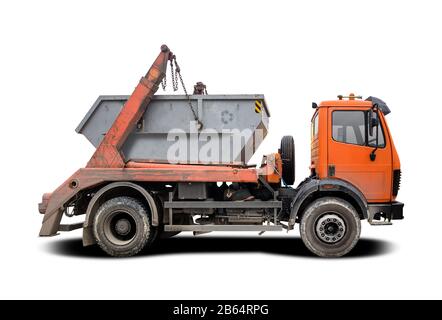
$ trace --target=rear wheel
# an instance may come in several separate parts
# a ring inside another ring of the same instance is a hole
[[[137,199],[129,197],[117,197],[107,201],[100,206],[94,219],[94,236],[97,243],[108,255],[122,257],[135,255],[151,242],[155,234],[150,222],[150,217],[149,212],[145,205]]]
[[[325,197],[314,201],[307,207],[301,219],[300,228],[301,238],[308,249],[315,254],[324,257],[339,257],[344,255],[351,251],[358,241],[360,236],[361,226],[360,219],[356,211],[351,204],[346,201],[339,198]]]

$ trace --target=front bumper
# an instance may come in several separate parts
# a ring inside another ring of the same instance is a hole
[[[394,220],[399,220],[404,219],[403,210],[404,204],[400,202],[395,201],[390,203],[380,203],[368,204],[371,220],[379,220],[383,218],[389,221]]]

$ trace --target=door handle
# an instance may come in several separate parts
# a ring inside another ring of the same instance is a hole
[[[335,165],[331,164],[328,167],[328,177],[332,177],[335,176]]]

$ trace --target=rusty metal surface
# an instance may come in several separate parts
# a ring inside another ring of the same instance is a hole
[[[89,203],[86,212],[85,220],[83,226],[83,245],[86,246],[95,244],[95,240],[93,236],[92,225],[93,227],[93,221],[95,214],[99,207],[101,203],[101,199],[111,192],[120,188],[129,188],[138,192],[142,196],[149,206],[151,215],[151,221],[153,226],[159,226],[159,218],[157,205],[154,199],[148,191],[139,185],[132,182],[123,181],[121,182],[116,182],[108,184],[97,191]]]
[[[135,127],[138,121],[146,110],[151,98],[158,89],[158,87],[165,75],[167,67],[167,63],[173,56],[168,47],[163,44],[161,52],[145,76],[141,80],[119,114],[117,118],[92,157],[87,165],[88,168],[123,168],[125,163],[120,151],[124,142]]]
[[[109,192],[116,189],[121,188],[129,188],[134,190],[138,192],[146,201],[149,206],[150,211],[151,215],[151,221],[153,226],[158,226],[159,224],[158,210],[154,199],[146,189],[135,183],[124,181],[119,182],[115,182],[108,184],[97,191],[89,203],[86,212],[84,227],[88,227],[92,225],[93,213],[97,210],[100,203],[99,200]]]
[[[38,204],[39,213],[44,214],[46,211],[49,201],[50,197],[51,197],[51,193],[44,193],[42,197],[42,202]]]
[[[206,85],[202,82],[197,82],[194,86],[194,90],[193,94],[196,95],[207,95],[207,89]]]
[[[123,181],[150,182],[216,182],[221,181],[242,182],[257,183],[259,171],[255,169],[244,169],[226,166],[182,165],[156,164],[146,163],[144,168],[84,168],[77,171],[58,188],[51,195],[43,220],[43,224],[40,233],[41,236],[47,236],[56,234],[62,217],[64,205],[77,194],[82,190],[96,186],[105,182]]]

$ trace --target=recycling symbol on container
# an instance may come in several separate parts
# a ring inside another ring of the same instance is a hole
[[[234,117],[233,113],[232,113],[227,110],[223,110],[221,114],[221,119],[222,123],[227,124],[233,121]]]

